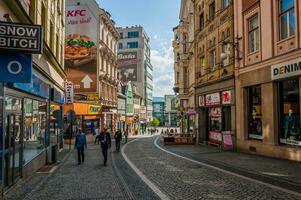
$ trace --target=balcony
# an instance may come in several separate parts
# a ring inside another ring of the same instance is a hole
[[[214,81],[215,81],[229,77],[233,76],[234,74],[234,64],[231,64],[225,67],[219,67],[215,70],[213,71],[209,71],[209,68],[205,69],[205,71],[203,72],[199,72],[197,73],[196,84],[199,85]]]

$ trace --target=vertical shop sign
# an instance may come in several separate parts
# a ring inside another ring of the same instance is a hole
[[[65,102],[66,104],[70,104],[74,102],[73,91],[73,83],[69,81],[66,81],[65,86],[66,93],[65,98]]]

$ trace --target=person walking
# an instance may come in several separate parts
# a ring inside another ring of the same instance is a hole
[[[102,132],[100,134],[99,139],[102,151],[102,152],[104,159],[104,166],[106,166],[107,160],[107,156],[108,150],[111,146],[111,138],[110,133],[109,133],[107,128],[104,128]]]
[[[115,139],[116,151],[119,152],[120,150],[120,143],[122,139],[122,134],[120,130],[118,129],[115,133],[114,137]]]
[[[80,127],[79,129],[76,136],[75,142],[75,146],[73,146],[77,149],[78,155],[78,163],[79,165],[84,162],[84,148],[88,149],[87,148],[86,136]]]
[[[95,130],[95,137],[94,144],[97,144],[95,143],[99,144],[99,138],[100,132],[100,128],[97,127]]]
[[[124,134],[125,138],[125,143],[127,143],[128,135],[128,129],[126,129]]]

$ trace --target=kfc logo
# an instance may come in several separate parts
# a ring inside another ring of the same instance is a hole
[[[86,16],[86,10],[69,10],[67,11],[66,12],[66,16],[69,17],[85,16]]]

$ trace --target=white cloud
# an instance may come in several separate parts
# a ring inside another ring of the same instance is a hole
[[[151,53],[151,61],[154,68],[153,72],[154,82],[153,80],[154,86],[154,96],[163,96],[166,94],[173,94],[173,89],[172,91],[174,78],[173,62],[174,64],[173,55],[173,47],[169,46],[167,42],[161,42],[160,44],[161,48],[157,50],[152,50]]]
[[[156,40],[160,37],[158,35],[154,35],[153,38],[154,39]]]

